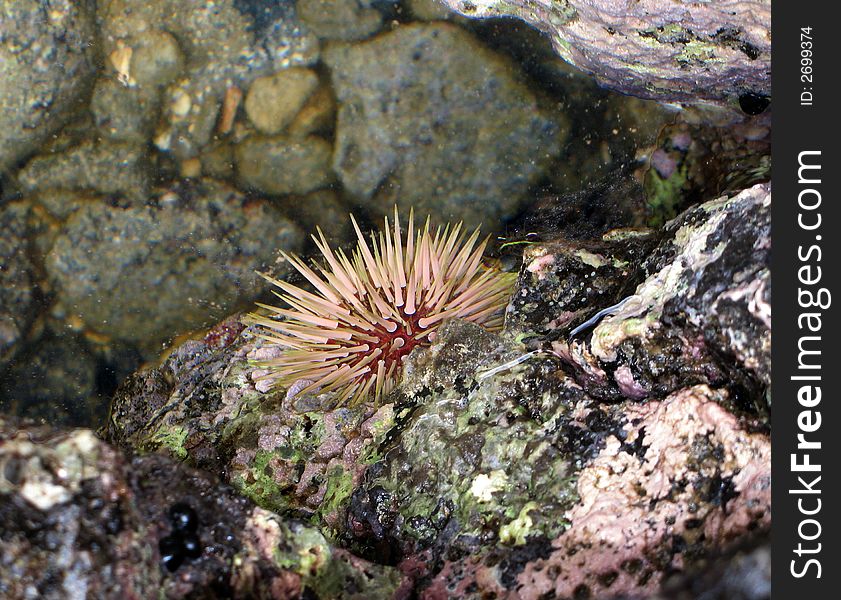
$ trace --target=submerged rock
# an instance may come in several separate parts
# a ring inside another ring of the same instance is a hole
[[[171,598],[214,597],[297,598],[311,594],[325,598],[392,598],[404,577],[394,569],[372,564],[331,546],[314,527],[260,509],[214,477],[158,455],[129,460],[86,429],[64,431],[0,420],[0,594],[8,598],[163,597]]]
[[[329,142],[317,136],[309,136],[302,138],[294,138],[283,136],[262,137],[252,136],[237,146],[234,154],[240,182],[246,188],[250,187],[269,194],[283,195],[294,194],[302,195],[324,187],[334,181],[335,177],[331,168],[332,148]]]
[[[469,229],[512,213],[531,184],[541,177],[566,140],[567,124],[564,118],[546,111],[510,61],[483,46],[467,32],[447,23],[407,25],[360,44],[331,44],[322,55],[330,71],[338,102],[338,109],[333,167],[348,193],[372,203],[379,213],[387,213],[395,202],[414,207],[416,214],[445,214],[450,221],[464,220]]]
[[[118,77],[128,84],[156,90],[160,88],[162,112],[156,127],[154,142],[157,147],[183,161],[197,156],[212,142],[217,125],[224,117],[223,99],[230,90],[247,90],[256,79],[289,67],[313,65],[319,59],[320,41],[297,17],[294,3],[259,3],[230,0],[194,2],[187,11],[175,0],[150,3],[145,0],[108,0],[97,4],[97,14],[101,24],[104,53]]]
[[[564,2],[514,0],[502,3],[486,0],[444,0],[445,4],[463,15],[475,17],[513,16],[523,19],[549,35],[558,54],[567,61],[590,74],[605,85],[623,93],[664,102],[713,103],[741,113],[740,98],[747,93],[767,99],[770,95],[771,71],[771,0],[746,0],[725,3],[715,2],[677,3],[660,0],[616,3],[610,0],[569,0]]]
[[[666,225],[666,238],[641,265],[642,282],[604,316],[585,337],[552,342],[552,351],[575,369],[578,379],[589,392],[606,398],[629,397],[633,398],[660,397],[690,384],[703,383],[743,391],[751,413],[768,409],[761,396],[770,383],[771,292],[770,272],[770,185],[755,186],[731,198],[725,197],[693,208]]]
[[[770,440],[763,406],[765,349],[762,334],[745,347],[744,326],[763,322],[762,283],[766,274],[769,186],[757,186],[739,195],[707,203],[681,216],[658,235],[631,230],[615,231],[596,243],[553,242],[529,247],[504,333],[492,334],[475,325],[455,320],[442,325],[432,346],[410,354],[400,384],[381,405],[335,406],[330,395],[273,388],[258,363],[279,352],[234,320],[223,323],[203,339],[180,346],[159,368],[135,374],[117,394],[107,436],[132,452],[163,452],[218,474],[264,508],[311,519],[329,539],[368,560],[399,567],[405,589],[420,598],[465,597],[639,597],[654,594],[676,573],[685,573],[703,587],[706,559],[729,551],[734,539],[766,541],[770,525]],[[639,341],[634,359],[651,367],[642,381],[621,344],[599,346],[599,336],[633,307],[627,302],[587,324],[587,319],[630,291],[650,300],[647,314],[660,316],[620,329]],[[682,339],[696,331],[700,345],[666,359],[660,340]],[[612,347],[622,361],[615,369],[600,353]]]
[[[365,39],[375,33],[382,27],[383,15],[371,5],[376,3],[372,0],[298,0],[296,6],[300,18],[315,34],[324,39],[349,41]]]
[[[30,193],[53,189],[88,191],[105,195],[123,196],[140,205],[147,198],[151,185],[151,166],[145,149],[142,145],[116,142],[95,142],[89,141],[69,149],[35,157],[18,172],[18,181],[25,192]]]
[[[61,304],[69,315],[79,319],[89,329],[114,338],[144,343],[147,349],[176,334],[202,325],[208,319],[208,306],[225,313],[258,293],[256,270],[273,263],[277,249],[298,250],[303,235],[278,210],[264,201],[247,199],[234,190],[211,180],[202,180],[163,191],[144,206],[122,208],[95,201],[85,203],[69,216],[45,260],[46,269]]]
[[[249,361],[268,357],[269,351],[249,334],[241,335],[244,328],[235,317],[212,328],[203,339],[189,342],[176,349],[160,367],[137,373],[128,379],[115,396],[106,437],[128,451],[163,452],[223,476],[236,488],[263,507],[301,514],[318,514],[327,531],[343,530],[344,510],[353,487],[358,486],[366,467],[365,457],[380,442],[394,419],[390,404],[377,409],[368,405],[351,408],[326,406],[311,398],[284,399],[283,394],[269,389]]]
[[[250,120],[262,133],[270,135],[278,133],[289,125],[318,85],[318,78],[315,72],[308,69],[292,68],[280,71],[270,76],[258,78],[252,84],[245,99],[244,108]]]
[[[657,236],[652,230],[634,229],[617,229],[606,232],[599,241],[567,240],[560,238],[553,241],[528,245],[523,252],[523,267],[520,272],[517,287],[507,310],[506,329],[529,335],[545,335],[556,337],[568,334],[577,327],[583,327],[594,311],[614,304],[631,292],[640,278],[638,270],[640,263],[656,244]]]
[[[660,588],[665,573],[688,568],[702,556],[717,554],[729,541],[756,531],[767,531],[770,525],[770,437],[743,430],[734,416],[722,408],[719,393],[705,386],[684,389],[665,399],[642,405],[627,403],[612,410],[615,428],[604,437],[595,456],[574,475],[578,503],[558,517],[567,524],[562,533],[535,545],[539,538],[531,537],[518,545],[488,549],[474,556],[446,560],[420,597],[435,598],[451,595],[468,598],[497,597],[535,599],[546,597],[648,597]],[[599,423],[593,412],[579,413],[579,420],[589,424]],[[527,516],[539,511],[539,502]],[[521,512],[520,519],[530,524]]]
[[[49,332],[27,348],[16,361],[11,364],[0,382],[0,411],[28,417],[36,421],[55,425],[76,425],[95,421],[94,417],[101,418],[106,414],[107,398],[97,397],[97,361],[85,344],[74,336],[67,334],[59,336]]]
[[[25,337],[35,316],[36,308],[36,268],[29,253],[29,226],[28,222],[32,207],[26,203],[13,203],[0,208],[0,229],[4,233],[0,238],[0,316],[0,368],[4,367],[19,350],[21,342]]]
[[[3,0],[0,4],[0,174],[36,149],[72,117],[90,89],[96,68],[96,52],[94,20],[94,2],[86,0],[79,2],[67,0]]]

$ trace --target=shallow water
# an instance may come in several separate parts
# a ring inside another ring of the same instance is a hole
[[[312,255],[308,235],[320,226],[334,247],[351,242],[348,212],[373,229],[394,204],[440,223],[463,221],[494,236],[493,252],[512,269],[519,268],[519,243],[561,236],[574,239],[595,238],[613,227],[658,225],[687,206],[768,176],[767,145],[689,113],[606,90],[556,56],[547,38],[516,19],[468,20],[428,0],[400,3],[376,2],[367,8],[350,2],[336,20],[288,2],[221,2],[187,11],[172,9],[173,1],[122,0],[64,15],[64,35],[34,24],[28,32],[48,50],[20,68],[44,71],[36,86],[18,91],[23,106],[49,105],[51,118],[21,110],[20,118],[34,123],[25,139],[0,149],[0,202],[2,302],[0,309],[0,410],[53,424],[101,426],[114,390],[135,369],[156,363],[170,346],[267,296],[267,287],[254,272],[289,273],[278,250]],[[68,62],[52,72],[44,61],[49,55]]]

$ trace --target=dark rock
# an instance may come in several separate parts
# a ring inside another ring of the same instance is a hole
[[[30,227],[28,222],[31,214],[31,205],[27,203],[15,203],[0,208],[0,229],[3,233],[0,237],[0,270],[0,367],[6,364],[20,348],[21,342],[25,337],[35,316],[37,293],[35,288],[36,270],[29,251],[29,241]]]
[[[731,198],[724,197],[693,209],[666,225],[667,237],[640,266],[644,281],[603,319],[584,340],[553,341],[553,351],[574,367],[578,378],[589,392],[606,398],[629,397],[661,397],[688,384],[702,383],[730,387],[737,397],[751,398],[742,408],[767,420],[767,407],[762,396],[770,381],[770,185],[758,185]]]
[[[293,598],[314,594],[319,597],[350,598],[359,593],[368,598],[391,598],[402,578],[394,569],[370,564],[330,545],[314,528],[261,510],[215,478],[161,456],[152,455],[128,461],[86,429],[67,431],[19,424],[0,419],[0,595],[17,599],[33,595],[48,599],[75,597],[161,597],[174,598],[217,597]],[[187,503],[197,514],[197,531],[177,531],[170,518],[170,507]]]

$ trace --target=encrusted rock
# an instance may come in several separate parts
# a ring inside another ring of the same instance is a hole
[[[514,16],[523,19],[549,35],[558,54],[567,61],[593,75],[602,83],[622,93],[668,102],[712,102],[741,113],[739,98],[748,93],[770,98],[771,88],[771,0],[742,0],[734,2],[671,2],[667,0],[645,0],[638,2],[615,2],[611,0],[513,0],[505,2],[490,0],[443,0],[446,4],[461,14],[472,17],[495,16]]]
[[[394,424],[360,487],[354,491],[348,510],[348,527],[345,535],[355,549],[365,555],[399,560],[431,548],[457,553],[475,553],[501,545],[517,545],[558,536],[569,524],[561,516],[576,504],[575,473],[601,443],[601,434],[582,430],[575,413],[593,402],[549,357],[530,354],[519,345],[496,337],[474,324],[453,320],[438,330],[436,341],[428,350],[413,354],[405,370],[400,396],[396,398]]]
[[[559,518],[567,524],[561,534],[537,547],[538,537],[512,547],[487,550],[478,556],[447,560],[421,596],[432,599],[448,593],[468,598],[499,597],[535,600],[546,597],[650,597],[660,586],[666,573],[689,567],[695,557],[716,553],[731,540],[770,528],[770,437],[743,430],[734,416],[721,407],[719,392],[700,386],[679,391],[666,399],[642,405],[627,403],[611,413],[619,426],[604,437],[594,458],[575,474],[575,487],[579,500]],[[599,422],[592,412],[578,414],[590,429]],[[540,509],[540,504],[530,509],[529,516]]]
[[[202,339],[180,346],[160,367],[137,373],[126,381],[115,397],[106,437],[130,451],[161,451],[226,477],[233,486],[265,508],[317,513],[327,529],[342,531],[346,506],[352,489],[359,484],[365,469],[364,459],[382,439],[394,419],[391,405],[375,409],[369,406],[326,408],[308,399],[284,401],[266,388],[266,383],[248,362],[264,359],[271,351],[261,348],[262,342],[250,335],[241,335],[244,328],[235,317],[214,327]]]
[[[553,342],[553,351],[576,367],[580,380],[590,392],[611,397],[660,397],[690,383],[707,383],[745,389],[757,404],[749,409],[762,409],[765,403],[755,396],[770,384],[771,291],[770,270],[770,185],[757,185],[731,198],[724,197],[690,210],[665,226],[668,236],[640,267],[646,279],[597,323],[591,334],[580,340]]]
[[[523,252],[523,264],[516,290],[511,299],[507,313],[506,326],[508,330],[556,337],[567,334],[577,327],[584,326],[595,310],[613,305],[632,290],[640,276],[638,272],[639,263],[656,243],[657,238],[653,231],[630,229],[609,230],[600,241],[558,240],[526,246]]]
[[[262,510],[210,475],[155,455],[129,461],[87,429],[68,431],[11,423],[0,417],[0,594],[7,598],[129,597],[146,598],[160,596],[170,598],[221,597],[296,598],[310,594],[324,598],[391,598],[404,577],[392,568],[369,563],[330,545],[318,531],[309,525]]]
[[[295,389],[274,388],[259,363],[279,353],[233,319],[175,350],[161,367],[136,374],[118,392],[109,424],[108,438],[135,452],[161,451],[221,475],[264,508],[307,514],[331,538],[365,559],[396,565],[406,576],[399,589],[422,598],[458,597],[645,596],[658,592],[671,573],[703,573],[704,559],[731,550],[733,539],[766,541],[770,526],[770,439],[762,413],[763,380],[749,359],[765,360],[764,337],[744,347],[743,327],[763,318],[764,296],[741,293],[762,283],[767,264],[768,186],[757,186],[737,196],[701,205],[667,226],[660,242],[648,232],[616,231],[597,243],[555,242],[530,247],[520,284],[535,300],[512,303],[507,329],[499,336],[457,319],[442,325],[433,344],[408,356],[400,383],[381,405],[335,406],[331,393],[295,395]],[[625,359],[623,346],[598,345],[596,337],[633,305],[629,300],[599,315],[599,307],[624,294],[624,286],[647,300],[648,311],[660,320],[627,322],[624,331],[639,340],[638,364]],[[660,340],[683,339],[687,331],[697,332],[701,343],[664,362]],[[623,362],[613,368],[599,352],[612,348]],[[572,335],[571,326],[587,322],[589,302],[597,318]],[[726,349],[741,361],[729,367],[719,357]],[[633,366],[648,365],[644,389]],[[547,316],[566,307],[572,315],[552,321]],[[603,299],[587,285],[606,290]]]

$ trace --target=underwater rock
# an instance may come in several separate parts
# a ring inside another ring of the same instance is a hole
[[[351,548],[365,556],[377,556],[392,563],[432,548],[431,565],[441,556],[476,554],[492,548],[554,538],[566,529],[568,522],[561,517],[578,502],[574,475],[599,447],[605,434],[588,430],[579,423],[576,415],[595,404],[572,379],[566,377],[552,356],[527,354],[519,343],[491,334],[474,324],[454,319],[441,327],[431,348],[410,355],[394,409],[394,424],[360,486],[354,490],[349,507],[345,537]]]
[[[771,562],[772,551],[770,539],[766,535],[757,538],[749,537],[732,551],[709,557],[708,565],[701,571],[686,573],[670,577],[664,584],[661,592],[651,597],[651,600],[693,600],[703,595],[731,600],[766,600],[771,597]]]
[[[268,137],[252,136],[236,146],[234,154],[240,183],[247,188],[253,188],[268,194],[281,195],[294,194],[303,195],[328,185],[336,179],[331,167],[332,147],[328,141],[317,136],[309,136],[302,138],[292,138],[280,135]]]
[[[0,4],[0,172],[6,171],[36,149],[67,121],[89,90],[95,73],[96,53],[94,22],[94,2],[63,0],[3,0]]]
[[[257,78],[251,85],[245,99],[244,108],[251,122],[264,134],[272,135],[281,132],[295,117],[318,85],[318,78],[315,72],[309,69],[290,68],[266,77]]]
[[[523,266],[520,272],[516,290],[511,299],[506,314],[506,330],[523,334],[559,337],[582,325],[592,316],[594,311],[613,305],[633,290],[640,277],[638,266],[657,242],[657,236],[653,230],[627,228],[610,230],[603,235],[601,240],[593,241],[555,239],[551,241],[527,245],[523,251]]]
[[[416,214],[444,215],[453,222],[464,220],[468,229],[494,222],[515,210],[526,191],[545,171],[564,143],[568,125],[563,117],[543,109],[538,98],[511,61],[485,47],[466,31],[447,23],[406,25],[367,41],[353,45],[333,43],[323,53],[339,101],[333,167],[347,191],[382,214],[387,213],[395,202],[415,208]]]
[[[578,503],[558,517],[566,524],[563,532],[548,539],[537,536],[462,558],[447,559],[419,596],[423,598],[439,598],[451,595],[467,598],[495,597],[533,599],[551,597],[650,597],[660,586],[666,573],[687,569],[706,555],[716,556],[732,540],[770,529],[770,438],[767,434],[745,432],[734,416],[721,407],[720,393],[702,385],[682,390],[662,400],[640,405],[629,402],[613,409],[614,430],[604,437],[595,457],[574,475]],[[592,413],[579,415],[584,422],[591,422]],[[538,500],[528,516],[542,505]],[[520,513],[520,521],[532,524]]]
[[[278,249],[297,250],[302,242],[302,233],[273,206],[264,201],[247,199],[232,189],[211,180],[182,183],[151,198],[146,206],[124,208],[97,201],[86,202],[68,217],[45,259],[46,272],[55,289],[57,298],[67,314],[80,320],[88,329],[115,338],[143,343],[146,350],[157,354],[160,342],[205,323],[215,309],[225,314],[258,293],[256,269],[265,268],[273,262]]]
[[[97,80],[91,100],[90,107],[98,133],[108,140],[133,144],[142,148],[152,137],[160,108],[159,91],[141,87],[130,87],[111,77],[105,77]],[[80,178],[79,183],[84,182],[84,176]]]
[[[355,234],[348,216],[352,210],[341,200],[338,193],[333,189],[320,189],[301,197],[294,197],[283,200],[283,204],[289,216],[306,231],[315,231],[318,226],[325,234],[328,240],[337,247],[342,246],[343,242],[349,242],[355,239]]]
[[[223,100],[229,89],[245,90],[259,77],[268,76],[288,67],[313,65],[318,61],[320,46],[318,39],[297,17],[294,3],[261,3],[232,0],[194,2],[187,12],[178,0],[164,0],[152,3],[142,0],[109,0],[98,3],[97,12],[102,31],[103,53],[120,78],[131,85],[159,88],[177,71],[180,75],[164,86],[161,99],[163,114],[156,128],[154,143],[160,150],[170,152],[180,161],[195,157],[212,141],[223,107]],[[157,44],[158,53],[149,53],[150,39],[167,35],[177,42],[177,48],[164,52],[171,44]],[[142,56],[139,64],[133,58],[137,52]]]
[[[322,39],[331,40],[352,41],[364,39],[374,34],[382,27],[383,15],[373,5],[376,0],[297,0],[296,6],[299,17],[312,31]]]
[[[136,36],[128,73],[130,80],[122,83],[135,83],[139,88],[147,90],[151,88],[168,85],[176,79],[183,71],[186,59],[177,39],[168,32],[151,29]]]
[[[70,426],[91,422],[105,413],[107,398],[97,398],[97,359],[80,340],[66,333],[60,337],[49,331],[40,337],[37,342],[29,344],[24,352],[10,365],[0,381],[0,411],[30,418],[35,421],[49,423],[55,426]]]
[[[486,0],[444,0],[445,5],[468,17],[514,16],[522,19],[548,34],[558,54],[567,61],[595,77],[600,83],[622,93],[669,103],[713,103],[744,115],[738,99],[747,92],[769,98],[771,91],[771,4],[770,0],[742,0],[734,2],[670,2],[663,0],[644,0],[640,2],[614,2],[610,0],[571,0],[556,2],[550,0],[497,2]]]
[[[763,414],[764,300],[761,284],[767,274],[769,186],[757,186],[735,197],[716,200],[689,211],[657,233],[620,229],[597,241],[540,243],[527,247],[519,291],[528,294],[511,302],[506,329],[499,335],[458,319],[443,324],[431,346],[408,355],[400,383],[379,405],[336,406],[330,395],[274,388],[259,363],[279,352],[234,318],[174,350],[160,367],[136,373],[117,392],[107,430],[108,439],[130,452],[161,452],[219,475],[263,508],[310,519],[326,538],[362,559],[396,567],[405,576],[400,589],[420,597],[507,598],[641,596],[655,594],[671,575],[684,574],[706,590],[706,559],[733,551],[734,540],[766,540],[770,529],[770,438]],[[632,304],[628,302],[572,334],[573,329],[629,291],[649,299],[650,327],[642,317],[622,330],[637,340],[650,368],[644,389],[620,345],[594,340]],[[696,333],[701,346],[673,343],[685,353],[661,357],[662,340],[683,340],[688,331]],[[614,367],[595,349],[613,349],[624,362]],[[759,335],[746,343],[746,326]]]
[[[770,123],[753,122],[714,127],[685,123],[678,123],[663,127],[660,137],[650,153],[649,166],[643,176],[649,215],[648,224],[660,226],[688,208],[720,194],[722,190],[741,190],[769,179],[771,166]]]
[[[0,419],[0,591],[8,598],[129,597],[220,597],[297,598],[310,593],[322,598],[392,598],[403,577],[395,569],[369,563],[330,545],[314,527],[260,509],[214,477],[156,454],[129,460],[86,429],[68,430],[17,424]]]
[[[261,372],[248,362],[266,357],[270,350],[262,348],[263,342],[245,330],[236,316],[215,326],[200,340],[190,341],[175,349],[161,366],[134,374],[119,389],[114,400],[106,436],[109,440],[130,452],[163,452],[226,478],[229,483],[264,508],[318,515],[326,530],[343,528],[344,513],[351,490],[359,484],[366,466],[365,457],[382,440],[393,419],[390,404],[377,409],[367,404],[352,408],[325,406],[310,397],[298,399],[284,398],[284,392],[272,390],[259,377]]]
[[[759,184],[731,198],[724,197],[693,208],[668,223],[664,230],[667,237],[640,266],[645,279],[580,339],[551,341],[552,351],[573,368],[580,383],[591,393],[604,398],[632,398],[661,397],[684,386],[702,383],[744,391],[754,406],[745,406],[748,412],[765,414],[767,407],[760,397],[770,383],[771,314],[770,297],[770,219],[771,185]]]
[[[151,168],[145,147],[141,145],[106,141],[88,141],[66,150],[36,156],[19,171],[18,180],[23,191],[29,193],[55,188],[66,190],[89,191],[105,195],[123,196],[138,204],[145,202],[151,186]]]
[[[319,85],[296,115],[287,129],[288,136],[301,138],[311,134],[323,133],[332,140],[332,132],[335,124],[336,102],[329,82],[321,81]]]
[[[35,280],[36,269],[28,252],[29,242],[29,227],[28,222],[32,207],[26,203],[13,203],[0,208],[0,231],[4,232],[0,237],[0,312],[0,367],[2,367],[15,355],[35,316],[36,302]]]

